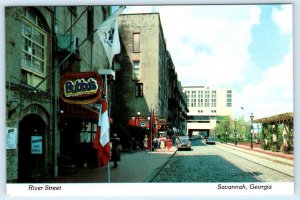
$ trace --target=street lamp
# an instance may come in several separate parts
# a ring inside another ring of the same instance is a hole
[[[225,124],[226,132],[226,136],[225,134],[226,139],[225,140],[227,145],[227,121]]]
[[[236,135],[237,133],[236,126],[237,120],[236,119],[234,120],[235,126],[235,131],[234,129],[235,135],[235,145],[237,145]]]
[[[137,115],[138,127],[140,126],[139,120],[140,114],[140,112],[137,112]]]
[[[253,120],[254,116],[252,112],[250,116],[251,121],[251,125],[250,129],[251,127],[250,132],[251,139],[250,143],[251,141],[251,146],[250,146],[252,150],[253,148],[253,143],[252,139],[253,135],[252,137],[253,133]]]
[[[244,107],[241,107],[242,111],[242,118],[244,122]]]

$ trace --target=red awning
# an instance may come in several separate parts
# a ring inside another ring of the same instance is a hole
[[[79,119],[87,121],[98,121],[99,117],[99,115],[97,111],[93,109],[83,105],[69,104],[62,101],[60,101],[60,110],[64,112],[61,113],[61,117],[67,119]]]

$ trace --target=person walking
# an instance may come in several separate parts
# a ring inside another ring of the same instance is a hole
[[[148,146],[148,138],[146,134],[143,141],[144,147],[145,151],[146,150]]]
[[[111,155],[111,159],[114,163],[113,169],[114,167],[115,169],[118,165],[117,161],[120,161],[120,156],[121,150],[120,139],[118,138],[116,132],[115,134],[114,132],[113,137],[111,140],[112,144],[112,148],[111,150],[112,154]]]
[[[167,150],[169,151],[172,145],[172,143],[170,137],[168,137],[166,141]]]
[[[160,139],[160,148],[162,151],[165,147],[165,141],[163,136],[161,136]]]

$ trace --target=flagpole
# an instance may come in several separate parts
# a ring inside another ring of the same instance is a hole
[[[149,181],[151,177],[152,165],[152,123],[153,125],[152,119],[153,121],[152,116],[153,109],[152,107],[152,103],[151,105],[150,120],[150,162],[149,177]]]
[[[107,86],[107,74],[105,74],[105,84],[104,82],[105,86],[105,97],[108,103],[108,99],[107,92],[108,94],[107,89],[108,89]],[[111,181],[110,170],[110,165],[108,162],[107,166],[107,170],[108,176],[107,174],[108,178],[108,183],[112,182]],[[109,139],[109,144],[110,142],[110,128],[108,129]],[[110,116],[109,109],[108,110],[108,119],[109,117]]]

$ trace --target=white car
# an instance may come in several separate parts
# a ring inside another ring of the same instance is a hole
[[[178,138],[177,149],[179,150],[188,149],[186,150],[191,150],[191,143],[189,139],[189,136],[179,136]]]

